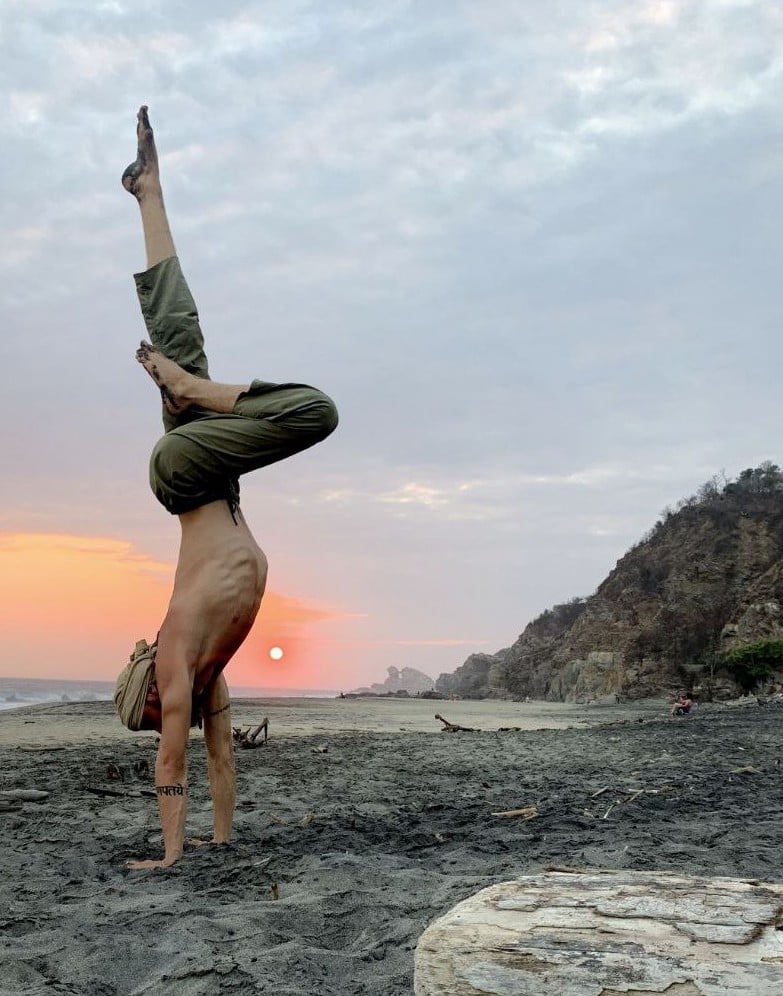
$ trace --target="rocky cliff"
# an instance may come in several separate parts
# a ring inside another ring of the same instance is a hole
[[[474,654],[452,674],[442,674],[435,684],[438,692],[466,697],[498,697],[582,701],[669,694],[683,686],[696,689],[704,697],[730,696],[748,688],[748,674],[771,680],[779,676],[779,667],[767,668],[765,651],[783,640],[783,474],[775,464],[767,463],[742,472],[735,482],[713,478],[674,510],[666,509],[651,531],[624,555],[593,595],[555,606],[528,625],[513,645],[492,655]],[[738,670],[735,659],[742,658],[742,649],[759,647],[755,670]]]
[[[367,687],[362,687],[349,694],[363,694],[382,695],[403,692],[412,695],[428,692],[434,690],[434,681],[430,676],[414,668],[404,666],[401,670],[391,665],[387,670],[387,677],[383,683],[374,683]]]

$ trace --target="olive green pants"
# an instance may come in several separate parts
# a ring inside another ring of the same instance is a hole
[[[286,458],[323,440],[335,429],[339,418],[333,401],[320,391],[304,384],[277,384],[254,380],[237,401],[232,414],[224,415],[192,407],[176,418],[163,409],[165,433],[155,446],[150,459],[150,486],[158,499],[171,514],[181,514],[217,500],[227,499],[232,510],[239,504],[239,476]],[[144,319],[152,344],[190,373],[209,380],[207,360],[196,307],[175,256],[134,277]]]

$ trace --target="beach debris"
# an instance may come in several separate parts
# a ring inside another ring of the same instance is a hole
[[[538,817],[540,813],[535,805],[503,811],[492,812],[492,816],[499,818],[511,819],[518,818],[524,821]]]
[[[674,790],[678,786],[670,785],[665,785],[657,788],[644,788],[629,790],[617,793],[617,797],[609,806],[600,818],[605,821],[611,813],[618,805],[625,804],[632,802],[644,795],[655,795]],[[609,790],[610,786],[604,786],[590,796],[591,799],[598,798],[603,795]],[[587,809],[582,809],[582,815],[589,818],[596,818],[596,814]]]
[[[543,866],[543,871],[546,873],[555,872],[553,873],[574,874],[589,874],[591,870],[587,867],[573,866],[568,866],[553,864]]]
[[[268,739],[268,728],[269,720],[266,716],[261,723],[253,729],[249,727],[244,729],[237,727],[232,727],[233,741],[235,746],[245,749],[253,749],[266,743]],[[259,742],[258,738],[263,731],[263,740]]]
[[[442,732],[452,733],[457,732],[481,732],[476,729],[451,723],[440,714],[435,714],[435,718],[444,724]]]
[[[18,812],[23,808],[21,800],[5,799],[0,799],[0,814],[7,813],[13,813]]]
[[[328,745],[321,745],[312,747],[312,752],[315,753],[323,754],[327,753],[329,749]]]
[[[156,795],[155,791],[150,789],[124,790],[94,786],[84,785],[84,790],[93,794],[106,797],[138,797],[145,796],[154,798]]]
[[[270,891],[272,899],[275,901],[279,900],[280,896],[279,895],[279,888],[277,883],[272,883],[270,886]]]
[[[300,822],[300,826],[304,827],[308,826],[313,820],[315,818],[315,814],[312,812],[307,812]]]
[[[133,768],[135,775],[139,778],[144,778],[149,777],[150,772],[148,760],[144,759],[140,759],[133,763]]]
[[[50,794],[48,791],[22,788],[23,789],[15,789],[0,791],[0,798],[19,801],[36,802],[42,801],[48,798]]]
[[[502,727],[498,728],[498,732],[521,732],[522,728],[518,726],[512,726],[510,727]]]
[[[106,768],[106,776],[107,780],[125,782],[126,776],[130,776],[130,772],[127,766],[118,764],[114,762],[110,762]],[[137,778],[148,778],[150,773],[149,762],[145,759],[141,759],[133,762],[132,767],[132,771]]]
[[[751,765],[743,766],[731,769],[729,774],[756,774],[760,773],[759,769]]]

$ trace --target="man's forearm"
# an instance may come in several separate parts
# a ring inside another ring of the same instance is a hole
[[[236,785],[234,760],[233,754],[221,761],[209,762],[209,776],[210,788],[213,804],[213,813],[214,843],[227,843],[231,837],[233,817],[235,805]]]
[[[231,838],[233,815],[235,803],[235,764],[231,722],[229,694],[225,679],[221,673],[210,688],[204,715],[204,730],[207,753],[209,781],[213,805],[213,840],[217,843],[227,843]]]
[[[155,784],[164,845],[164,865],[168,866],[180,858],[183,852],[188,798],[187,759],[184,749],[176,750],[167,749],[167,735],[172,733],[165,725],[159,746],[155,770]]]
[[[171,865],[183,854],[185,824],[187,812],[187,800],[188,794],[187,781],[170,784],[156,784],[156,791],[164,844],[164,865]]]

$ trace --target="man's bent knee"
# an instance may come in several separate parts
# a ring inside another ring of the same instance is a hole
[[[335,404],[325,393],[313,388],[308,399],[291,411],[282,413],[270,420],[286,434],[292,454],[308,448],[324,440],[336,429],[339,419]]]
[[[226,499],[230,504],[238,499],[237,478],[256,469],[289,457],[320,442],[332,433],[338,424],[338,413],[333,401],[316,388],[298,388],[295,406],[265,415],[261,414],[251,417],[245,414],[199,420],[174,429],[157,441],[150,458],[150,485],[156,497],[171,514],[180,515],[211,502]]]
[[[150,457],[149,476],[151,489],[162,505],[173,515],[181,515],[211,502],[224,499],[231,501],[235,499],[235,482],[214,463],[214,458],[195,440],[175,430],[158,439]]]
[[[313,404],[312,413],[314,417],[317,429],[319,440],[327,438],[337,427],[339,420],[338,411],[332,399],[322,392],[316,390],[317,398]]]

